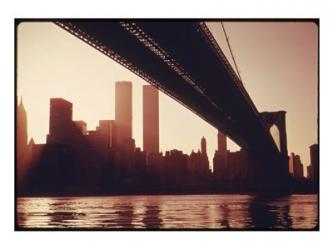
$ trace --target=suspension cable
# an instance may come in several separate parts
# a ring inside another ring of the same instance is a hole
[[[243,81],[242,81],[240,73],[237,66],[235,58],[232,51],[228,36],[227,35],[225,28],[222,21],[220,23],[221,25],[226,39],[230,53],[232,57],[233,63],[234,63],[237,74],[242,84],[243,84]]]

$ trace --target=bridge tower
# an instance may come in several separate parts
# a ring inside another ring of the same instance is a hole
[[[247,149],[248,161],[248,165],[251,166],[248,173],[249,187],[254,189],[253,191],[261,193],[274,192],[278,193],[288,191],[290,186],[289,178],[288,161],[287,136],[286,129],[286,111],[278,111],[276,112],[262,112],[260,115],[265,125],[267,131],[272,134],[273,139],[280,153],[276,156],[268,155],[261,151],[250,148]]]

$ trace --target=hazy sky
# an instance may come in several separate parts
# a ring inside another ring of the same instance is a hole
[[[116,81],[128,80],[133,82],[133,134],[137,146],[142,147],[142,85],[148,83],[83,42],[52,23],[29,22],[20,24],[18,28],[17,59],[17,87],[18,97],[22,96],[28,115],[28,138],[33,137],[36,143],[45,143],[49,119],[49,98],[54,97],[61,97],[73,102],[73,119],[86,121],[89,129],[95,129],[101,119],[114,119],[114,86]],[[259,111],[268,111],[287,110],[287,120],[288,151],[301,155],[304,166],[309,164],[309,146],[317,141],[317,26],[312,23],[264,22],[226,22],[225,26],[245,87]],[[211,165],[214,152],[217,147],[217,130],[160,91],[160,150],[164,151],[176,148],[182,150],[186,153],[199,149],[201,136],[205,136],[207,140],[207,150]],[[207,23],[228,58],[230,58],[221,26],[216,23]],[[228,140],[228,148],[233,151],[239,148]]]

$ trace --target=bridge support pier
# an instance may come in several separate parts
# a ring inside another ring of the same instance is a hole
[[[269,132],[272,126],[276,126],[278,130],[277,146],[280,152],[280,154],[272,156],[259,151],[253,150],[248,152],[249,158],[249,165],[251,170],[249,174],[249,178],[250,184],[259,192],[276,192],[276,193],[289,191],[290,187],[290,183],[288,169],[288,154],[287,145],[286,122],[286,111],[278,111],[276,112],[267,112],[259,113],[267,125],[267,129]]]
[[[249,187],[253,192],[258,193],[266,194],[270,193],[274,193],[279,194],[288,192],[290,188],[288,173],[286,173],[285,169],[288,169],[288,159],[286,159],[281,155],[277,158],[273,158],[260,154],[253,152],[248,152],[249,169],[248,176],[249,183]]]

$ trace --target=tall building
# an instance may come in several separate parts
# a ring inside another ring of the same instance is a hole
[[[202,168],[204,173],[208,173],[206,172],[209,171],[209,162],[207,154],[207,143],[205,137],[202,137],[201,142],[201,168]]]
[[[224,134],[219,131],[218,130],[217,138],[218,144],[218,148],[215,152],[213,160],[214,174],[215,176],[220,177],[227,174],[226,172],[227,164],[227,155],[228,157],[227,150],[227,138]]]
[[[314,144],[309,147],[310,151],[310,165],[308,169],[308,176],[311,181],[317,181],[318,177],[319,163],[319,148],[318,144]]]
[[[21,187],[21,183],[23,182],[25,178],[29,160],[30,160],[29,148],[30,148],[27,143],[27,115],[21,98],[19,105],[17,106],[16,121],[16,152],[17,180],[19,185],[19,189]]]
[[[148,85],[144,85],[143,88],[143,150],[148,153],[159,153],[159,99],[158,90],[154,86]]]
[[[75,126],[72,120],[72,112],[73,107],[72,103],[64,99],[60,98],[50,98],[50,112],[49,129],[49,133],[47,137],[47,143],[68,143],[71,139],[72,134],[75,129]]]
[[[132,138],[132,83],[127,81],[116,82],[115,93],[115,112],[116,134],[116,144],[122,144],[123,142]]]
[[[201,152],[203,155],[207,155],[207,145],[205,137],[202,137],[201,142]]]
[[[313,172],[312,165],[310,165],[306,167],[307,169],[307,179],[311,181],[313,181],[313,177],[314,173]]]
[[[214,176],[219,177],[220,179],[225,172],[225,168],[222,163],[224,159],[221,154],[218,150],[215,150],[214,156],[213,159],[213,170]]]
[[[26,111],[23,104],[22,97],[21,97],[19,105],[17,106],[16,127],[16,139],[17,155],[17,159],[19,162],[22,158],[25,152],[27,145],[27,116]]]
[[[227,153],[227,140],[226,135],[225,135],[219,131],[218,132],[218,136],[217,134],[218,140],[218,153],[219,151],[222,155],[226,155]]]
[[[294,175],[293,172],[292,155],[288,156],[288,170],[289,176],[293,176]]]
[[[302,163],[299,155],[296,155],[293,153],[292,152],[289,158],[289,161],[290,167],[293,171],[292,175],[293,175],[294,178],[299,179],[303,179],[304,177],[303,165]]]
[[[113,121],[111,120],[100,120],[99,123],[99,127],[98,125],[97,131],[101,134],[103,139],[105,140],[105,144],[109,147],[108,148],[112,147],[112,143],[113,127]]]

